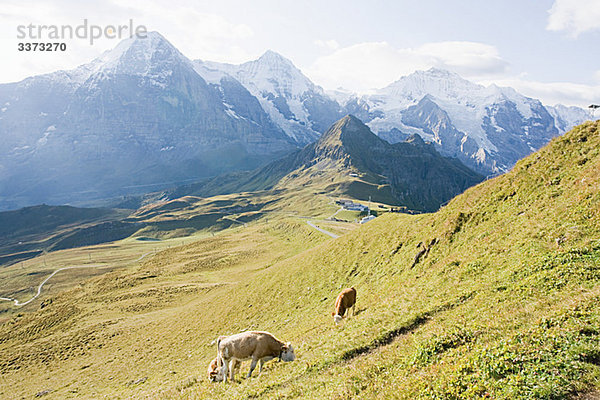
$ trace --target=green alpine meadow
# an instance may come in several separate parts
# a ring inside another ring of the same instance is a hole
[[[127,0],[2,0],[0,12],[0,400],[600,400],[600,51],[600,0],[359,1]]]
[[[582,124],[516,164],[512,171],[469,188],[435,213],[415,214],[385,213],[362,226],[326,220],[306,204],[294,204],[294,196],[286,198],[280,210],[217,232],[200,231],[191,237],[165,239],[153,242],[129,238],[110,244],[48,252],[46,264],[90,264],[113,257],[111,269],[96,277],[78,276],[76,268],[49,286],[38,300],[16,311],[5,304],[0,333],[1,397],[6,398],[29,398],[46,391],[48,398],[280,398],[591,399],[598,395],[600,369],[600,122]],[[244,361],[234,382],[210,383],[205,368],[216,355],[216,337],[248,330],[267,331],[295,346],[295,362],[267,362],[261,374],[245,379],[249,363]],[[339,290],[351,286],[357,289],[356,312],[337,326],[330,315]],[[29,261],[2,268],[2,280],[26,287],[39,280],[36,264]],[[289,209],[311,213],[314,224],[341,235],[336,239],[314,229]],[[153,253],[136,262],[145,248]],[[315,208],[336,208],[325,201]],[[14,297],[27,299],[26,290]]]

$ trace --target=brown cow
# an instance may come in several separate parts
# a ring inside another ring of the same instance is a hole
[[[352,287],[351,288],[347,288],[341,291],[336,300],[335,307],[335,311],[331,313],[334,317],[334,321],[337,325],[341,322],[347,309],[352,308],[352,315],[355,316],[356,293],[356,289]]]
[[[218,376],[226,383],[229,368],[232,361],[241,361],[251,359],[252,361],[247,377],[251,377],[252,373],[256,365],[260,360],[259,374],[262,370],[263,363],[272,359],[277,358],[283,361],[293,361],[295,358],[294,350],[290,343],[281,342],[268,332],[257,332],[251,331],[237,334],[224,338],[219,338],[217,342],[219,362],[223,365]],[[231,380],[234,381],[234,374],[231,370]]]

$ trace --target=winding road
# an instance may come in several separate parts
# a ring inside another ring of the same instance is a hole
[[[333,219],[338,213],[344,209],[343,205],[342,207],[341,205],[336,211],[336,212],[329,217],[327,218],[329,219]]]
[[[337,238],[340,236],[338,235],[320,228],[315,225],[310,221],[306,221],[307,224],[320,232],[321,232],[333,238]]]
[[[30,303],[38,297],[41,293],[43,286],[55,275],[59,272],[65,270],[83,268],[94,268],[109,267],[108,265],[100,264],[93,265],[84,265],[64,267],[58,269],[53,272],[41,282],[37,289],[37,293],[31,298],[25,302],[21,302],[16,299],[4,297],[0,297],[0,301],[9,301],[14,302],[14,306],[20,307],[24,306]],[[145,257],[153,252],[149,252],[142,255],[137,259],[133,262],[141,261]]]

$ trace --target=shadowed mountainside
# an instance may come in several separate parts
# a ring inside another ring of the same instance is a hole
[[[349,115],[336,122],[315,142],[298,151],[251,172],[226,175],[192,185],[183,186],[169,193],[170,198],[174,198],[189,194],[205,196],[226,193],[311,186],[336,195],[349,195],[360,200],[368,200],[370,195],[373,200],[406,206],[411,209],[422,211],[434,211],[442,204],[471,186],[481,181],[483,177],[466,167],[457,160],[443,157],[432,146],[425,143],[417,136],[412,136],[406,141],[392,145],[376,136],[356,117]]]

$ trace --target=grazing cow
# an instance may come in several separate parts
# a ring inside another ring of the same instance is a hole
[[[210,382],[218,382],[222,380],[222,378],[219,373],[222,367],[222,363],[218,362],[218,357],[211,361],[208,367],[208,378]],[[239,371],[241,362],[237,361],[234,361],[231,369]]]
[[[219,363],[223,363],[219,376],[226,383],[229,368],[232,361],[241,361],[251,359],[251,365],[247,377],[251,377],[252,373],[256,366],[257,362],[260,362],[259,374],[262,370],[263,363],[272,359],[277,358],[283,361],[293,361],[295,358],[294,350],[290,343],[281,342],[268,332],[258,332],[250,331],[237,334],[224,338],[219,338],[217,342]],[[231,370],[231,380],[234,381],[234,374]]]
[[[356,293],[356,289],[352,287],[351,288],[347,288],[341,291],[336,300],[334,313],[333,311],[331,316],[334,316],[334,321],[336,325],[341,322],[347,309],[352,308],[352,315],[355,316]]]

